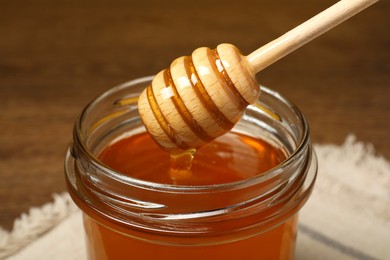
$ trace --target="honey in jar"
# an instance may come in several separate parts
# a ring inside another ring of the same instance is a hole
[[[74,133],[74,141],[67,155],[65,167],[69,193],[83,213],[88,259],[286,259],[293,259],[297,230],[298,212],[310,195],[316,175],[316,161],[310,142],[307,123],[298,109],[292,104],[274,91],[264,88],[258,102],[249,108],[241,121],[229,132],[201,148],[186,161],[187,168],[174,167],[177,162],[167,153],[159,148],[145,131],[136,109],[136,99],[142,89],[150,82],[150,78],[142,78],[114,88],[96,99],[87,106],[76,123]]]

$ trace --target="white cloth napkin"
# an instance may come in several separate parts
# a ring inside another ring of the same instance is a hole
[[[342,146],[330,145],[315,145],[319,161],[319,171],[316,186],[310,199],[301,211],[296,256],[297,260],[335,259],[339,260],[350,259],[390,259],[390,162],[379,156],[375,155],[373,147],[356,141],[353,136],[349,136]],[[16,221],[12,233],[0,229],[0,259],[18,260],[53,259],[61,260],[86,259],[83,230],[80,212],[73,203],[67,194],[55,195],[55,201],[40,208],[32,209]]]

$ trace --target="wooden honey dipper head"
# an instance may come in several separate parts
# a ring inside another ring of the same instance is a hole
[[[191,56],[181,57],[172,62],[171,66],[157,74],[150,85],[142,93],[139,98],[138,105],[140,115],[147,130],[158,144],[164,149],[172,153],[179,153],[189,149],[197,148],[226,133],[239,121],[247,106],[255,101],[259,95],[259,86],[255,79],[255,74],[286,55],[376,2],[379,0],[342,0],[334,5],[273,41],[263,46],[247,56],[243,56],[237,48],[230,44],[221,44],[214,50],[204,47],[196,49]]]
[[[197,148],[209,142],[215,138],[229,131],[240,119],[248,104],[252,103],[259,97],[259,87],[255,79],[255,74],[251,71],[246,58],[241,55],[237,48],[229,44],[221,44],[214,50],[204,47],[196,49],[191,56],[180,57],[173,61],[169,69],[165,69],[156,75],[151,84],[140,96],[138,104],[141,117],[147,130],[161,147],[172,152],[178,152],[192,148]]]

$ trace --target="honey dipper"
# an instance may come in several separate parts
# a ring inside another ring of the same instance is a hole
[[[173,61],[169,68],[162,71],[157,74],[150,85],[140,95],[138,103],[139,112],[145,127],[159,145],[166,150],[172,153],[177,153],[192,148],[197,148],[226,133],[237,123],[245,111],[246,107],[258,98],[260,90],[255,78],[255,74],[308,42],[378,1],[379,0],[342,0],[278,38],[253,52],[247,56],[243,56],[237,48],[230,44],[221,44],[214,50],[204,47],[196,49],[191,56],[181,57]]]

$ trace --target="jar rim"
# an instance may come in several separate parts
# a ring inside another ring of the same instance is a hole
[[[298,117],[302,131],[302,135],[294,150],[288,156],[285,160],[272,168],[264,172],[260,175],[256,175],[249,178],[232,182],[208,185],[183,185],[165,184],[134,178],[123,174],[109,167],[100,161],[90,150],[86,144],[86,139],[81,131],[82,121],[87,115],[91,107],[102,99],[114,92],[130,86],[151,81],[155,76],[145,76],[118,85],[108,90],[91,101],[82,111],[76,122],[74,132],[74,137],[77,141],[77,148],[81,150],[91,164],[107,175],[107,177],[112,178],[124,184],[145,189],[152,189],[156,191],[185,192],[197,193],[210,192],[214,192],[244,188],[250,186],[260,183],[282,172],[287,167],[294,162],[294,158],[299,157],[306,149],[309,144],[309,127],[306,119],[302,113],[295,104],[276,91],[270,89],[264,86],[260,85],[261,92],[264,92],[276,97],[291,109],[292,112]]]

